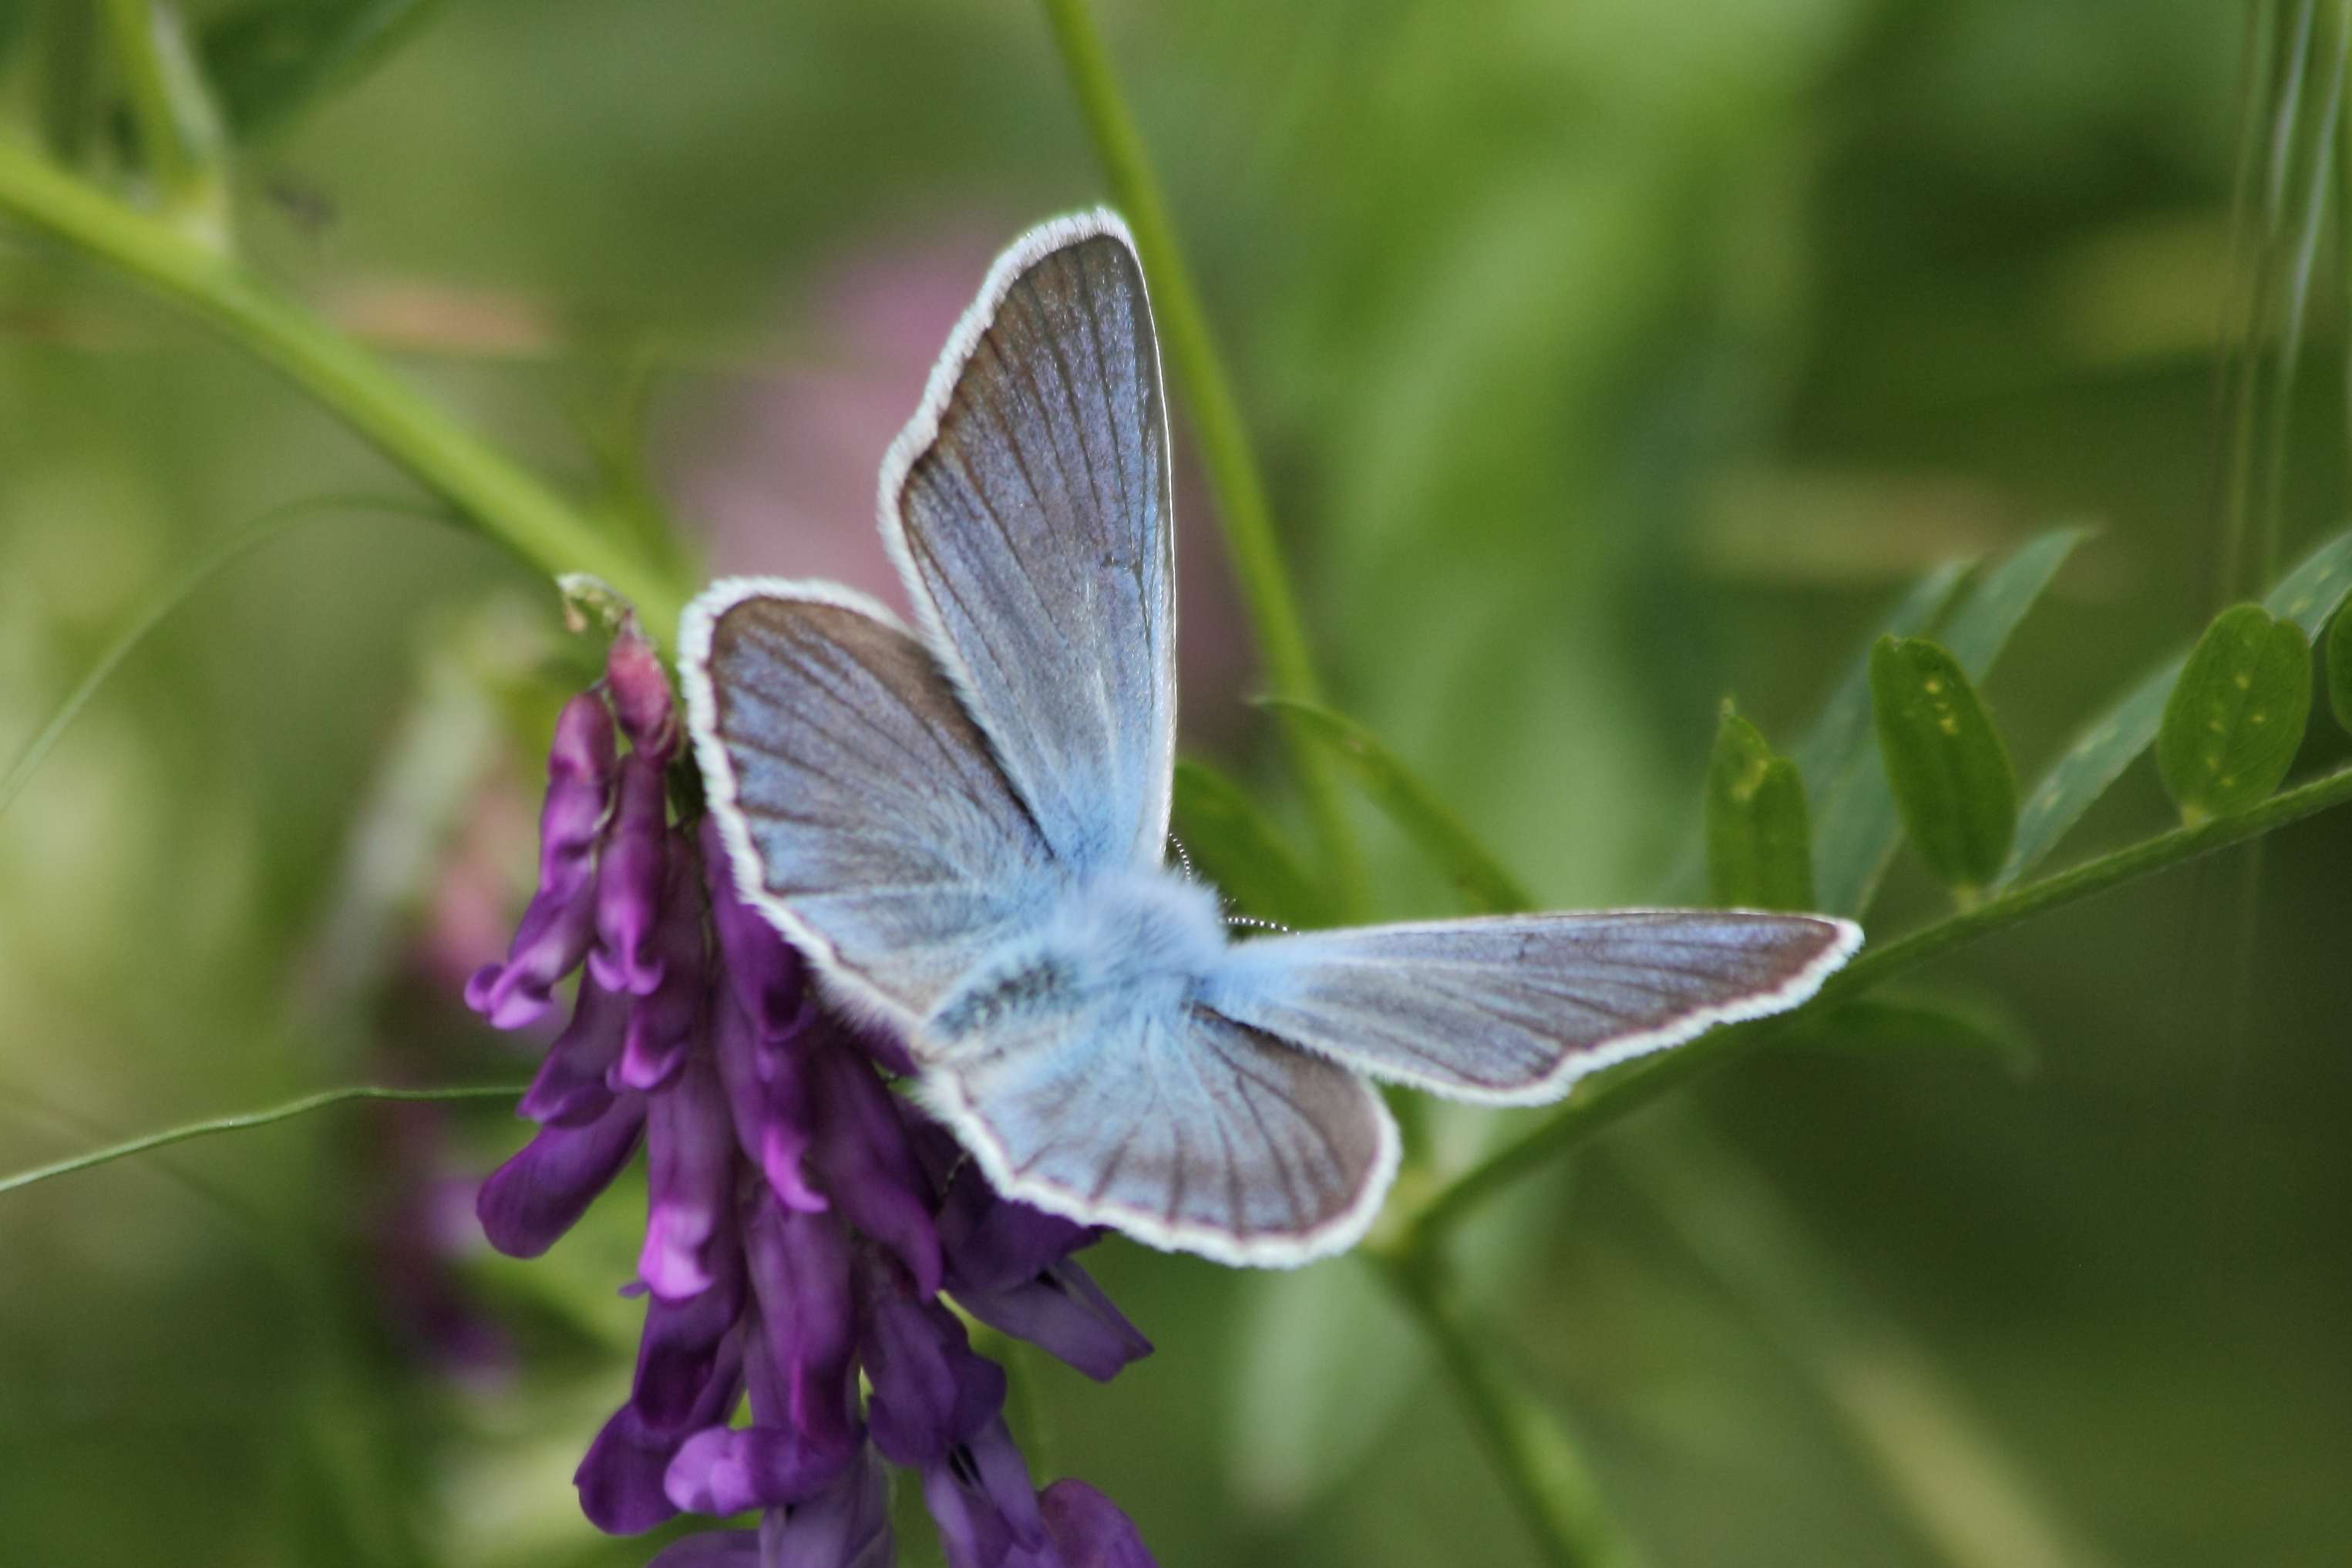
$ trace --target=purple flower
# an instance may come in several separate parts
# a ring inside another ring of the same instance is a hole
[[[663,896],[668,846],[665,765],[643,752],[635,752],[621,763],[609,835],[598,867],[595,910],[596,945],[588,956],[591,976],[604,988],[643,996],[654,991],[664,976],[662,956],[653,949]]]
[[[566,1233],[629,1161],[646,1120],[643,1097],[633,1094],[615,1098],[596,1120],[579,1126],[550,1125],[542,1128],[522,1150],[486,1178],[477,1196],[477,1212],[488,1239],[496,1249],[514,1258],[537,1258]]]
[[[1100,1492],[1078,1479],[1066,1478],[1050,1484],[1038,1498],[1051,1545],[1047,1552],[1032,1553],[1016,1549],[1008,1555],[1003,1568],[1156,1568],[1132,1521]]]
[[[654,1300],[648,1305],[648,1338],[641,1348],[637,1385],[630,1401],[618,1409],[592,1443],[574,1476],[583,1514],[598,1528],[614,1534],[634,1534],[654,1528],[679,1512],[666,1490],[666,1471],[689,1436],[721,1421],[741,1394],[742,1338],[739,1333],[726,1332],[703,1357],[668,1358],[653,1349],[652,1330],[656,1316],[677,1311]],[[698,1367],[698,1380],[657,1384],[649,1369],[658,1363],[672,1373]],[[683,1390],[690,1394],[674,1409],[662,1408]]]
[[[481,1185],[476,1210],[493,1246],[520,1258],[546,1251],[646,1142],[649,1205],[635,1282],[646,1303],[630,1395],[591,1443],[575,1477],[583,1513],[601,1530],[634,1534],[687,1511],[720,1516],[760,1510],[758,1529],[712,1531],[677,1541],[655,1560],[665,1568],[887,1568],[893,1558],[884,1463],[916,1471],[951,1568],[1150,1568],[1133,1525],[1100,1494],[1072,1479],[1036,1493],[1003,1415],[1005,1373],[973,1349],[943,1289],[980,1321],[1036,1343],[1099,1380],[1151,1348],[1071,1258],[1099,1234],[995,1194],[950,1135],[884,1081],[916,1070],[903,1041],[835,1018],[819,1004],[802,958],[738,891],[716,827],[671,822],[669,776],[680,752],[678,719],[651,644],[625,626],[600,687],[566,705],[550,760],[540,881],[505,961],[476,974],[467,1000],[497,1027],[514,1028],[543,1016],[562,979],[583,969],[572,1013],[518,1109],[537,1132]],[[748,1390],[748,1421],[730,1424]]]
[[[605,682],[622,730],[636,752],[648,757],[657,768],[666,768],[677,754],[680,731],[668,681],[655,645],[640,632],[633,615],[625,617],[608,651]]]
[[[541,816],[541,848],[538,889],[520,923],[505,963],[486,965],[467,983],[465,1000],[499,1029],[512,1029],[532,1022],[548,1008],[553,985],[585,958],[595,924],[595,857],[609,809],[614,771],[614,725],[604,705],[593,692],[571,700],[559,717],[548,765],[549,788]]]
[[[789,1209],[764,1194],[753,1203],[747,1240],[749,1270],[761,1307],[761,1331],[769,1364],[776,1373],[775,1418],[789,1423],[825,1447],[852,1447],[860,1438],[856,1405],[858,1321],[852,1288],[850,1241],[845,1226],[832,1215]]]
[[[704,910],[698,863],[683,835],[665,834],[666,867],[662,879],[659,912],[650,945],[656,983],[633,1005],[615,1076],[628,1087],[649,1089],[662,1084],[676,1071],[703,1019],[706,989]]]
[[[1123,1315],[1069,1254],[1095,1240],[1099,1233],[1022,1203],[1002,1197],[990,1188],[944,1129],[929,1123],[918,1134],[918,1151],[941,1197],[937,1224],[944,1252],[946,1288],[971,1315],[1004,1333],[1030,1342],[1098,1381],[1107,1381],[1126,1364],[1151,1352],[1151,1344]]]
[[[860,1450],[838,1477],[809,1500],[795,1506],[768,1510],[757,1529],[712,1531],[676,1541],[655,1558],[648,1568],[889,1568],[895,1556],[888,1519],[887,1479],[883,1468],[870,1449]]]
[[[716,1068],[707,1049],[692,1053],[669,1083],[648,1099],[646,1142],[650,1196],[647,1223],[639,1262],[639,1279],[656,1297],[669,1301],[688,1299],[709,1289],[726,1256],[740,1250],[729,1222],[734,1201],[736,1168],[731,1120]]]
[[[531,1086],[519,1104],[519,1115],[545,1126],[580,1127],[599,1119],[615,1098],[607,1079],[620,1054],[630,1011],[626,994],[606,990],[592,975],[582,980],[571,1020],[551,1046]]]
[[[774,1356],[776,1338],[761,1331],[764,1310],[751,1319],[744,1347],[751,1419],[747,1427],[712,1426],[691,1436],[672,1462],[665,1482],[669,1497],[681,1508],[720,1517],[755,1509],[786,1508],[811,1500],[845,1470],[861,1447],[854,1432],[814,1432],[793,1419],[793,1399]]]

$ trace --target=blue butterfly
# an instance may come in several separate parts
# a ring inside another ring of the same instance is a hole
[[[1289,1267],[1349,1247],[1370,1226],[1398,1165],[1398,1132],[1368,1077],[1477,1102],[1555,1100],[1586,1072],[1802,1001],[1860,942],[1856,927],[1831,918],[1736,911],[1633,910],[1414,922],[1232,940],[1215,892],[1165,865],[1176,729],[1172,510],[1165,396],[1141,266],[1121,220],[1100,210],[1044,224],[1002,256],[948,342],[918,412],[884,459],[878,503],[882,532],[919,613],[916,631],[866,597],[828,584],[766,579],[719,581],[686,612],[680,664],[698,760],[743,895],[804,953],[835,1001],[899,1033],[920,1068],[918,1093],[958,1134],[997,1189],[1056,1214],[1232,1264]]]

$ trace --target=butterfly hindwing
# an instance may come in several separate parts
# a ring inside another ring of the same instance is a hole
[[[829,585],[734,578],[713,585],[688,608],[680,662],[699,764],[744,894],[858,999],[904,1027],[920,1019],[999,933],[1034,916],[1053,881],[1050,859],[1040,836],[923,644],[873,605]]]
[[[1370,1076],[1451,1097],[1504,1104],[1557,1100],[1583,1073],[1688,1039],[1718,1024],[1784,1010],[1809,996],[1860,941],[1858,927],[1826,918],[1735,910],[1622,910],[1486,918],[1282,934],[1233,946],[1206,994],[1220,1012]]]
[[[1378,1094],[1354,1073],[1200,1007],[1180,1005],[1065,1014],[1023,1020],[976,1041],[926,1076],[925,1100],[950,1121],[998,1190],[1082,1223],[1111,1225],[1156,1246],[1193,1251],[1233,1265],[1290,1267],[1346,1248],[1362,1235],[1395,1173],[1398,1134]]]
[[[1132,245],[1116,216],[1097,212],[1034,229],[1002,258],[948,345],[918,414],[886,457],[881,479],[880,523],[942,664],[1055,855],[1080,870],[1159,860],[1169,818],[1175,714],[1172,536],[1166,415],[1149,302]]]

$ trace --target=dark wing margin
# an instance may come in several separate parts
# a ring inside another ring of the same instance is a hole
[[[1538,1103],[1559,1099],[1585,1073],[1686,1041],[1718,1025],[1784,1011],[1808,999],[1861,943],[1860,928],[1828,917],[1737,910],[1665,910],[1497,917],[1285,934],[1235,944],[1205,997],[1219,1012],[1370,1076],[1456,1099],[1494,1103]]]
[[[680,670],[698,763],[742,893],[855,1000],[902,1026],[912,1026],[1008,924],[1030,915],[1046,894],[1051,862],[1035,826],[924,645],[871,601],[827,584],[730,578],[713,584],[689,606],[682,624]]]
[[[918,413],[887,454],[880,479],[879,523],[935,652],[1055,855],[1080,869],[1160,861],[1170,812],[1175,721],[1172,510],[1165,403],[1150,304],[1132,241],[1116,216],[1097,210],[1034,228],[1000,258],[941,354]]]

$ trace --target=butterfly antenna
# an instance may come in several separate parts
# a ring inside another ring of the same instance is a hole
[[[1168,842],[1181,866],[1187,879],[1196,881],[1200,879],[1196,870],[1180,838],[1171,833]]]
[[[1266,931],[1286,934],[1291,933],[1294,929],[1281,922],[1255,917],[1228,912],[1224,916],[1224,921],[1227,926]]]

